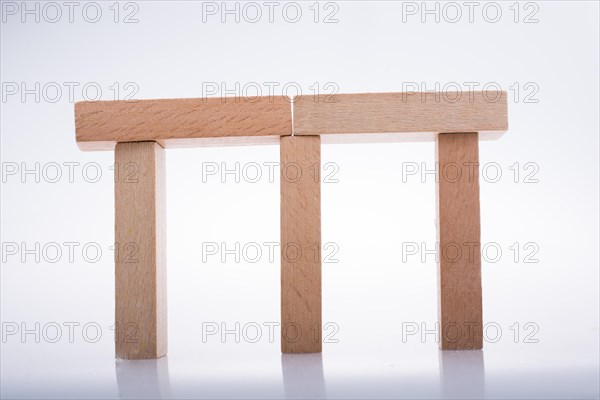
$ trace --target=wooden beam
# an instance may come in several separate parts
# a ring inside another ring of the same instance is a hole
[[[482,301],[480,241],[480,223],[478,137],[477,133],[438,134],[436,145],[438,168],[437,194],[439,259],[438,263],[439,299],[440,349],[481,349],[483,344]]]
[[[288,97],[276,96],[247,99],[238,97],[199,99],[181,99],[79,102],[75,104],[76,140],[81,150],[112,150],[117,142],[155,141],[165,148],[181,147],[218,146],[279,143],[279,135],[291,135],[292,130],[291,107]]]
[[[321,336],[322,323],[321,318],[321,227],[320,198],[320,138],[316,136],[289,136],[281,138],[280,152],[281,184],[281,321],[281,347],[283,353],[313,353],[322,351]]]
[[[137,142],[135,143],[118,143],[115,150],[115,280],[116,354],[118,358],[129,359],[148,359],[161,357],[167,353],[166,267],[165,150],[155,142]]]
[[[507,97],[505,92],[458,92],[454,93],[415,92],[411,93],[382,93],[325,95],[317,96],[304,95],[294,98],[294,135],[323,135],[323,143],[348,143],[402,141],[434,141],[438,132],[480,132],[482,139],[497,139],[508,129],[507,108]]]
[[[229,146],[279,143],[278,136],[292,135],[292,112],[289,98],[280,95],[247,99],[238,97],[199,99],[178,99],[80,102],[75,105],[77,143],[82,150],[111,150],[117,142],[155,141],[165,148],[209,146]],[[398,93],[341,94],[330,96],[299,96],[294,98],[294,135],[323,135],[323,143],[397,142],[402,141],[434,141],[438,132],[479,132],[482,140],[497,139],[508,129],[506,92],[461,92],[455,93],[411,92]]]

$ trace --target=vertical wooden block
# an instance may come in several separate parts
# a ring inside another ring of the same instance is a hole
[[[283,353],[313,353],[322,351],[321,336],[322,323],[321,318],[321,228],[320,201],[320,136],[285,136],[280,138],[281,197],[281,344]]]
[[[436,141],[436,149],[438,164],[438,174],[437,195],[439,259],[438,263],[440,344],[440,349],[481,349],[483,342],[480,239],[480,219],[478,157],[478,133],[453,133],[451,134],[439,134]]]
[[[117,143],[115,150],[115,275],[116,357],[126,359],[149,359],[161,357],[167,353],[166,265],[165,155],[163,147],[154,142]]]

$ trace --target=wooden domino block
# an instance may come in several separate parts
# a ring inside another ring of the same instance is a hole
[[[505,92],[468,91],[440,93],[429,92],[340,94],[315,96],[307,95],[294,98],[294,115],[293,122],[295,135],[322,135],[323,143],[415,142],[434,141],[439,132],[479,132],[482,140],[497,140],[508,128],[507,96]]]
[[[482,303],[480,240],[480,227],[478,133],[450,133],[439,134],[436,143],[436,149],[438,164],[438,174],[437,193],[439,260],[438,264],[440,344],[440,349],[481,349],[483,344]]]
[[[148,359],[161,357],[167,353],[166,256],[165,161],[165,150],[155,142],[118,143],[115,149],[115,281],[116,357],[124,359]]]
[[[320,136],[288,136],[281,137],[280,152],[281,184],[281,345],[282,353],[313,353],[322,351],[321,332],[322,327],[321,314],[321,221],[320,198]]]
[[[278,144],[280,135],[291,135],[292,129],[291,106],[289,98],[281,96],[266,96],[249,99],[237,97],[221,98],[173,99],[117,101],[81,102],[75,104],[76,141],[81,150],[113,150],[117,142],[155,141],[165,148],[262,144]]]

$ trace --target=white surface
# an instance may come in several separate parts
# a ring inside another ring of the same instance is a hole
[[[538,2],[537,24],[514,23],[509,2],[501,3],[503,18],[495,25],[476,16],[474,23],[422,22],[418,15],[402,21],[402,3],[338,2],[337,24],[313,23],[309,3],[302,3],[305,18],[293,25],[278,17],[273,23],[221,22],[218,16],[202,23],[202,3],[138,2],[137,24],[114,24],[109,3],[102,3],[104,18],[94,25],[83,20],[35,23],[10,16],[1,25],[1,81],[43,86],[49,82],[98,82],[106,99],[112,99],[111,85],[118,81],[123,98],[125,82],[136,82],[139,98],[201,97],[203,82],[225,82],[228,88],[263,82],[298,83],[306,95],[317,81],[323,93],[326,82],[334,82],[341,93],[401,91],[405,82],[425,82],[431,90],[437,82],[497,82],[512,95],[509,105],[510,130],[500,141],[480,143],[480,163],[498,163],[503,174],[499,182],[481,181],[482,243],[497,242],[504,252],[498,262],[483,261],[484,321],[491,326],[483,352],[439,353],[433,335],[402,337],[408,325],[434,329],[436,318],[436,265],[433,256],[402,258],[402,243],[423,243],[431,250],[435,240],[435,184],[432,176],[403,178],[403,168],[424,162],[433,169],[433,143],[329,145],[322,148],[322,163],[336,163],[338,183],[322,184],[323,241],[338,244],[337,262],[323,264],[323,321],[337,325],[336,343],[325,343],[322,356],[281,357],[278,336],[271,342],[265,324],[279,321],[279,262],[264,256],[257,264],[210,256],[203,262],[202,243],[265,243],[279,240],[279,179],[269,182],[266,167],[259,183],[209,176],[203,183],[202,168],[225,163],[226,168],[279,161],[277,146],[173,150],[167,151],[169,357],[157,361],[115,362],[111,326],[114,317],[113,215],[112,153],[80,153],[74,142],[73,105],[66,93],[56,102],[11,96],[1,103],[1,154],[3,166],[79,162],[72,184],[64,165],[60,182],[12,174],[2,181],[1,227],[2,243],[80,243],[72,263],[65,248],[58,262],[48,262],[53,253],[36,260],[2,252],[0,309],[3,328],[40,325],[40,343],[33,334],[7,336],[1,344],[1,393],[3,398],[88,398],[137,397],[270,398],[293,397],[372,398],[599,398],[598,115],[598,4],[594,2]],[[263,336],[257,343],[214,335],[202,342],[203,322],[264,326]],[[98,243],[104,252],[96,263],[87,262],[79,252],[85,243]],[[81,176],[81,165],[98,162],[103,176],[94,184]],[[103,334],[97,343],[87,343],[81,327],[90,322],[100,325]],[[537,263],[524,263],[528,242],[538,244]],[[527,81],[537,85],[536,103],[523,102]],[[528,161],[537,165],[536,183],[523,182]],[[51,343],[53,322],[62,327],[62,337]],[[522,247],[516,263],[510,246],[516,242]],[[533,343],[524,343],[532,327],[538,327]],[[72,344],[65,323],[76,322]],[[517,184],[511,167],[517,161],[521,172]],[[493,344],[495,326],[503,335]],[[518,81],[520,98],[510,89]],[[82,100],[81,90],[75,90],[75,100]]]

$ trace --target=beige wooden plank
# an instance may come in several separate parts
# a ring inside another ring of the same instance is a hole
[[[440,349],[481,349],[483,344],[482,303],[480,240],[480,218],[478,156],[478,133],[454,133],[437,135],[436,148],[438,167],[437,202],[438,218],[438,241],[440,248],[438,267],[439,297]]]
[[[118,358],[129,359],[150,359],[165,355],[167,351],[166,266],[165,150],[155,142],[117,143],[115,150],[115,243],[116,252],[115,285],[116,353]]]
[[[199,99],[181,99],[79,102],[75,104],[76,141],[82,150],[112,150],[117,142],[155,141],[165,148],[179,147],[220,146],[278,143],[278,135],[291,135],[292,125],[290,99],[280,96],[269,96],[246,100],[240,97]]]
[[[281,184],[281,317],[282,326],[281,345],[283,353],[310,353],[321,352],[322,347],[321,340],[321,251],[320,180],[319,176],[320,164],[320,138],[316,136],[288,136],[281,138],[280,152]]]
[[[331,96],[315,96],[305,95],[294,98],[294,135],[323,135],[323,143],[349,143],[403,141],[434,141],[437,132],[480,132],[481,139],[497,139],[508,128],[507,109],[507,97],[505,92],[472,92],[442,93],[425,92],[421,93],[386,93],[342,94]]]

